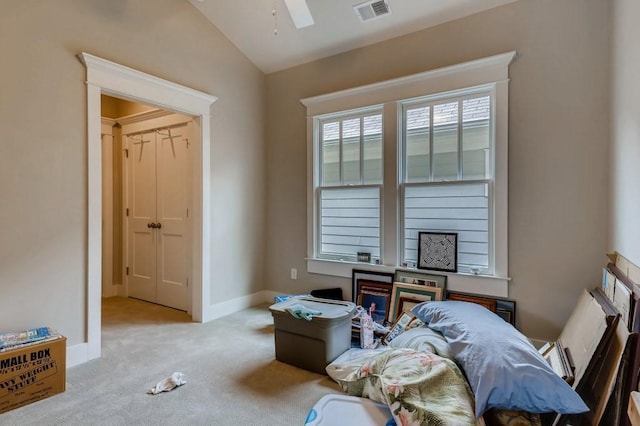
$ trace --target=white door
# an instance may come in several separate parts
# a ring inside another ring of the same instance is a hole
[[[189,206],[190,164],[188,135],[189,125],[183,124],[178,126],[145,132],[127,136],[129,152],[128,163],[128,204],[129,208],[128,245],[128,296],[183,310],[189,310],[188,269],[190,241],[188,210]]]
[[[188,310],[188,268],[190,241],[188,229],[189,188],[191,183],[190,176],[190,168],[189,144],[187,135],[188,127],[186,124],[181,126],[156,132],[157,184],[156,218],[158,239],[157,260],[157,303],[183,310]]]

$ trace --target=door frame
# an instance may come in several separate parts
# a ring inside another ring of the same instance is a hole
[[[194,145],[193,206],[192,291],[192,320],[196,322],[209,321],[210,281],[211,232],[210,220],[211,214],[211,174],[210,107],[218,99],[214,96],[117,64],[81,51],[77,56],[86,68],[87,78],[87,243],[86,251],[87,277],[86,310],[87,314],[86,329],[87,338],[86,353],[87,361],[101,356],[101,337],[102,249],[102,159],[101,136],[101,94],[106,94],[176,112],[194,116],[194,129],[200,140]]]

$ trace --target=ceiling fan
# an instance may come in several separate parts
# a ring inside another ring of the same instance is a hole
[[[314,24],[314,21],[308,6],[305,0],[284,0],[285,3],[296,28],[298,29],[306,27]]]

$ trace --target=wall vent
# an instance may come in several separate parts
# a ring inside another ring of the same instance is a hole
[[[368,21],[374,19],[390,14],[391,12],[389,5],[386,0],[374,0],[355,5],[353,7],[356,14],[362,23],[363,22]]]

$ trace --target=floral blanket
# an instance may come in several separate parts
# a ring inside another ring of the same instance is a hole
[[[429,352],[423,352],[405,348],[389,348],[381,350],[365,350],[353,349],[342,355],[327,367],[327,372],[342,388],[349,395],[365,397],[388,405],[398,426],[441,425],[476,425],[474,409],[473,395],[465,378],[458,367],[453,361]]]

